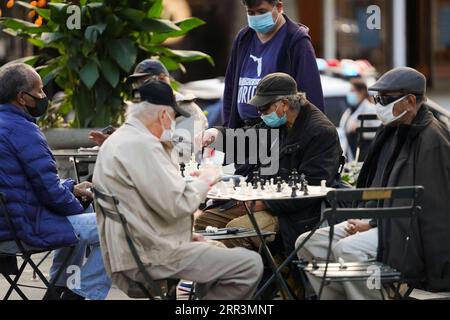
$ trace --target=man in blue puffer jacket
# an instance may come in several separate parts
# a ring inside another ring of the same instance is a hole
[[[90,183],[75,185],[74,181],[68,180],[63,181],[58,177],[55,160],[42,133],[36,123],[35,118],[44,115],[48,106],[48,100],[44,92],[41,78],[33,68],[24,64],[10,64],[0,68],[0,192],[6,194],[6,206],[11,215],[18,236],[27,248],[47,248],[71,246],[76,245],[75,253],[69,265],[80,267],[80,281],[74,285],[71,283],[69,291],[66,287],[67,272],[63,272],[62,280],[57,284],[61,289],[63,299],[105,299],[112,284],[104,269],[97,230],[95,214],[82,214],[84,210],[78,198],[93,198],[88,190]],[[0,251],[14,251],[13,235],[7,226],[4,217],[0,214]],[[50,272],[53,277],[67,253],[66,249],[55,251],[53,264]],[[87,262],[83,264],[84,254],[87,246],[92,248]]]

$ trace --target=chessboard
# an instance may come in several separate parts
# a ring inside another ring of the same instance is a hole
[[[322,181],[321,186],[310,186],[303,175],[297,177],[295,171],[290,178],[289,182],[283,181],[280,178],[263,181],[255,181],[248,184],[246,177],[241,177],[239,184],[232,180],[226,182],[222,181],[213,187],[208,194],[208,198],[214,200],[228,200],[245,201],[268,200],[290,200],[297,199],[320,198],[325,198],[330,191],[335,190],[326,186],[326,182]]]

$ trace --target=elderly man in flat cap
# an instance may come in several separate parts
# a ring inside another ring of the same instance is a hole
[[[332,253],[336,262],[341,258],[348,262],[365,261],[376,258],[398,270],[407,278],[418,280],[418,286],[431,291],[449,291],[450,285],[450,133],[433,115],[426,104],[426,79],[422,74],[411,68],[398,68],[387,73],[373,86],[368,90],[379,92],[375,97],[378,116],[385,126],[380,130],[371,148],[358,180],[358,188],[396,187],[407,186],[425,186],[425,193],[422,202],[423,213],[413,222],[407,253],[405,247],[410,228],[408,220],[394,219],[379,221],[366,221],[354,220],[342,223],[336,227]],[[382,298],[379,290],[369,290],[365,283],[349,283],[327,286],[321,296],[325,299],[350,299],[357,300]],[[329,229],[325,228],[316,233],[299,253],[299,258],[325,260],[328,246]],[[311,278],[311,283],[317,291],[319,280]],[[307,236],[303,234],[297,241],[298,246]]]

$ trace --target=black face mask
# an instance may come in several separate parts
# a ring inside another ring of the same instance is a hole
[[[49,102],[48,97],[46,96],[42,98],[38,98],[30,94],[31,93],[23,92],[33,98],[35,102],[35,108],[27,106],[26,107],[28,111],[32,117],[36,118],[40,117],[45,114],[48,108]]]

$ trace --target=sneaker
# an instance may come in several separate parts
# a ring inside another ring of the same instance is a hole
[[[189,281],[180,281],[179,285],[178,286],[178,290],[184,292],[189,293],[187,294],[191,293],[192,288],[193,284],[193,282]]]

